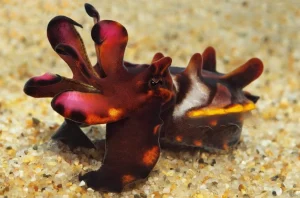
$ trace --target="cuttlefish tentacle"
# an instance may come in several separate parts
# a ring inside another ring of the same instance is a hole
[[[95,7],[94,7],[90,4],[86,3],[84,4],[86,12],[89,16],[93,18],[95,24],[99,22],[100,20],[100,16],[98,12]],[[99,46],[98,48],[96,43],[95,42],[95,47],[97,58],[97,62],[94,66],[95,71],[99,74],[99,76],[103,78],[107,76],[106,75],[103,69],[100,64],[101,64],[100,58],[99,56],[100,52],[99,51]]]
[[[76,122],[88,124],[90,125],[95,124],[102,124],[116,121],[125,117],[127,113],[127,109],[122,108],[121,102],[114,104],[115,99],[113,98],[107,97],[101,94],[97,93],[86,93],[75,91],[66,91],[54,97],[51,104],[53,109],[66,118],[72,120]]]
[[[95,43],[96,50],[98,62],[98,66],[102,69],[100,70],[105,73],[105,76],[110,76],[116,78],[118,78],[123,75],[126,69],[123,63],[124,54],[128,39],[128,34],[126,29],[119,23],[114,21],[108,20],[103,20],[96,23],[93,27],[91,32],[91,36]]]
[[[94,22],[95,24],[100,21],[100,15],[99,13],[94,6],[90,5],[92,4],[85,3],[84,6],[87,14],[94,19]]]
[[[58,94],[64,91],[69,90],[77,90],[83,92],[87,92],[100,93],[100,90],[99,90],[88,84],[64,77],[56,74],[46,73],[44,75],[38,76],[32,78],[27,81],[24,87],[24,91],[26,94],[36,98],[53,97]]]
[[[106,77],[107,75],[111,75],[116,77],[121,76],[126,69],[123,63],[124,54],[128,39],[128,35],[127,31],[124,26],[119,23],[115,21],[108,20],[104,20],[100,21],[100,16],[97,10],[91,5],[86,3],[84,8],[89,16],[93,17],[95,25],[93,27],[91,32],[91,36],[95,43],[95,47],[97,56],[97,63],[94,67],[101,77]]]
[[[58,44],[55,49],[56,50],[58,54],[63,54],[64,56],[68,56],[72,58],[73,62],[73,67],[75,67],[77,72],[79,71],[79,72],[84,79],[91,85],[100,90],[102,89],[100,81],[101,78],[98,76],[97,71],[96,73],[94,69],[90,64],[88,65],[84,64],[84,61],[81,56],[78,52],[73,46],[64,44]]]
[[[52,47],[58,54],[69,66],[72,71],[73,75],[73,79],[78,80],[83,82],[87,82],[86,78],[82,77],[82,72],[78,69],[77,65],[77,61],[80,60],[80,65],[84,65],[85,69],[90,71],[97,77],[97,73],[93,71],[93,69],[89,60],[83,43],[81,38],[79,34],[75,28],[75,26],[82,27],[80,24],[69,18],[65,16],[57,16],[52,19],[49,23],[47,29],[47,33],[48,39]],[[70,46],[75,51],[77,55],[76,60],[74,60],[74,57],[69,54],[65,54],[65,50],[61,50],[61,49],[58,45]]]

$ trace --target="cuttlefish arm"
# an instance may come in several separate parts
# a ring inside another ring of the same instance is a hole
[[[102,124],[116,121],[124,118],[127,113],[127,109],[121,107],[121,105],[116,102],[115,98],[105,97],[104,95],[97,93],[87,93],[75,91],[68,91],[60,94],[53,98],[51,104],[53,109],[64,117],[73,121],[90,125],[97,124]]]
[[[99,77],[97,73],[92,66],[89,60],[82,40],[79,34],[75,28],[75,26],[83,28],[80,24],[69,18],[65,16],[55,16],[49,23],[47,29],[47,33],[48,39],[52,47],[63,60],[67,63],[71,70],[73,74],[73,79],[84,82],[88,83],[91,81],[91,77]]]
[[[75,90],[85,92],[91,92],[100,93],[100,91],[92,86],[84,83],[55,74],[47,73],[44,74],[40,76],[37,76],[32,78],[27,81],[24,87],[24,91],[26,94],[36,98],[47,97],[53,97],[58,94],[64,91],[69,90]]]

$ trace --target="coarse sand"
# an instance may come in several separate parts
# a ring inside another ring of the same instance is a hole
[[[78,181],[78,175],[98,168],[101,164],[102,155],[93,150],[83,149],[70,150],[62,144],[51,140],[51,136],[62,122],[62,117],[52,110],[49,99],[35,99],[25,95],[22,90],[25,83],[30,77],[40,75],[46,72],[56,73],[65,76],[71,76],[69,68],[51,48],[46,35],[47,24],[55,15],[66,15],[83,25],[83,29],[78,29],[86,45],[87,51],[92,62],[96,62],[95,48],[89,34],[94,21],[84,12],[84,1],[45,0],[41,1],[33,1],[1,0],[0,13],[0,191],[0,197],[128,197],[132,198],[147,197],[193,197],[197,198],[208,197],[300,197],[300,32],[300,2],[296,0],[276,1],[271,0],[261,1],[246,1],[228,0],[224,1],[168,0],[163,1],[95,0],[88,1],[99,10],[102,19],[111,19],[119,22],[127,28],[129,35],[129,41],[125,56],[126,60],[139,63],[150,63],[152,56],[159,51],[173,58],[173,65],[186,66],[191,56],[197,52],[202,52],[207,46],[213,46],[217,52],[217,67],[220,72],[229,72],[253,57],[258,57],[264,62],[265,68],[263,75],[245,89],[261,97],[256,109],[244,124],[241,143],[232,151],[225,153],[207,153],[195,149],[178,151],[163,150],[157,165],[146,180],[130,186],[121,194],[95,192]],[[94,126],[84,129],[92,139],[104,138],[104,126]]]

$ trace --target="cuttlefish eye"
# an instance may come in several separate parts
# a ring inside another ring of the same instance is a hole
[[[163,83],[164,82],[160,79],[152,78],[149,82],[149,86],[152,88],[156,87],[158,85],[162,85]]]

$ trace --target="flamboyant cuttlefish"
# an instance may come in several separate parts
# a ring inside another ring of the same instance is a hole
[[[228,74],[222,74],[216,71],[216,63],[215,50],[211,47],[207,48],[202,55],[198,53],[194,54],[186,68],[170,67],[172,60],[161,53],[155,54],[150,64],[133,64],[123,60],[128,38],[127,30],[117,22],[109,20],[101,20],[97,10],[89,4],[85,4],[85,9],[89,16],[93,17],[95,23],[91,32],[91,36],[94,42],[98,61],[93,67],[86,54],[83,42],[75,27],[81,25],[66,16],[57,16],[48,23],[47,35],[51,45],[58,54],[69,66],[73,74],[73,79],[66,78],[56,74],[47,73],[41,76],[31,78],[25,85],[24,92],[33,97],[53,97],[51,104],[54,110],[64,117],[65,121],[52,139],[60,140],[72,147],[80,147],[97,148],[80,129],[81,125],[107,124],[106,129],[105,152],[103,163],[99,170],[89,172],[79,177],[80,180],[84,180],[88,186],[97,190],[120,192],[125,185],[147,177],[155,165],[160,155],[160,142],[212,149],[226,150],[237,143],[240,137],[244,116],[248,112],[254,108],[258,97],[242,90],[246,86],[261,75],[263,68],[262,62],[256,58],[251,59],[237,69]]]

